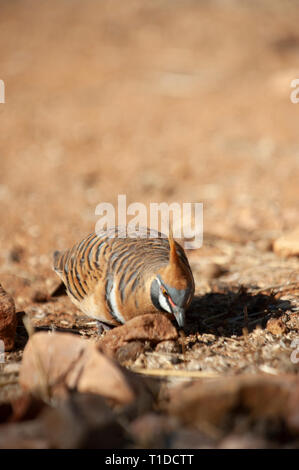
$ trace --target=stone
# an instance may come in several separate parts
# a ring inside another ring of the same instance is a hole
[[[84,353],[88,345],[83,339],[74,335],[67,333],[57,333],[39,332],[32,335],[26,345],[24,351],[20,371],[19,381],[24,390],[43,396],[48,393],[55,394],[64,394],[74,372],[74,368],[80,364]]]
[[[117,350],[124,345],[132,341],[148,341],[156,343],[167,340],[172,340],[177,339],[178,335],[177,331],[168,318],[162,314],[146,314],[144,315],[138,316],[130,320],[123,325],[115,328],[107,332],[100,340],[98,344],[102,351],[111,357],[115,357]]]
[[[128,343],[127,343],[122,346],[117,350],[115,355],[115,359],[122,364],[126,363],[133,362],[137,359],[139,355],[143,353],[145,348],[144,344],[140,341],[133,341]]]
[[[218,447],[220,449],[264,449],[271,448],[271,445],[264,439],[258,436],[255,436],[250,434],[240,435],[232,433],[230,434],[221,441]]]
[[[111,399],[120,404],[126,404],[134,401],[136,397],[127,377],[127,371],[114,361],[103,354],[94,342],[85,340],[70,333],[53,333],[39,332],[32,335],[25,348],[21,365],[19,381],[24,390],[43,397],[52,396],[65,396],[73,389],[83,393],[95,393]]]
[[[151,412],[140,416],[131,422],[129,429],[138,447],[145,448],[160,449],[164,448],[181,449],[210,448],[215,447],[215,442],[210,438],[196,429],[184,428],[177,419],[171,416]]]
[[[22,395],[14,399],[11,403],[12,412],[9,418],[9,422],[19,422],[36,419],[36,418],[46,406],[45,402],[32,395],[27,393],[23,393]]]
[[[155,349],[156,352],[164,353],[168,354],[172,354],[179,353],[180,351],[180,347],[179,343],[173,340],[165,340],[167,341],[162,341],[159,343],[157,345]]]
[[[216,263],[208,263],[200,268],[200,273],[202,277],[208,280],[215,279],[220,277],[228,272],[227,269],[220,265]]]
[[[10,351],[14,348],[15,338],[16,332],[17,320],[14,301],[12,297],[6,292],[0,284],[0,338],[4,343],[4,347],[5,351]]]
[[[108,406],[103,398],[97,395],[72,392],[64,399],[56,401],[54,406],[46,405],[37,418],[21,422],[12,422],[0,425],[0,449],[6,449],[85,449],[106,449],[121,448],[130,443],[129,433],[119,421],[118,417]]]
[[[97,348],[96,344],[91,343],[85,356],[84,366],[78,377],[76,377],[77,386],[77,390],[82,393],[92,393],[101,395],[107,398],[111,399],[120,404],[126,404],[134,402],[136,395],[131,386],[127,371],[123,368],[115,361],[105,355]]]
[[[44,303],[48,302],[49,298],[49,296],[45,291],[41,290],[37,290],[33,293],[32,300],[33,302],[38,303]]]
[[[299,226],[294,230],[286,233],[277,239],[273,243],[273,251],[277,254],[281,256],[287,257],[292,256],[299,256]]]
[[[46,436],[46,441],[51,448],[64,449],[112,449],[121,448],[129,442],[128,433],[118,421],[116,414],[109,408],[102,397],[93,394],[71,393],[67,399],[59,402],[55,408],[45,410],[40,420],[40,424]]]
[[[135,440],[141,448],[165,448],[169,439],[169,435],[175,431],[178,428],[179,424],[175,418],[157,414],[158,413],[150,412],[137,417],[130,425],[129,429]]]
[[[171,390],[166,408],[168,413],[177,417],[183,424],[195,426],[199,429],[205,430],[207,426],[214,428],[221,434],[238,415],[243,416],[252,421],[269,422],[275,420],[282,422],[287,420],[286,411],[293,395],[293,404],[296,400],[294,392],[298,387],[298,379],[293,375],[274,376],[260,375],[258,376],[233,376],[222,378],[217,378],[206,381],[202,379],[184,386],[176,387]],[[293,427],[297,427],[294,418]],[[291,423],[291,414],[289,418]]]
[[[169,403],[167,407],[168,413],[177,417],[183,423],[187,425],[194,425],[199,427],[203,423],[207,423],[211,426],[222,426],[226,417],[230,411],[235,406],[238,387],[234,380],[219,381],[213,380],[205,382],[200,380],[182,387],[180,386],[171,390]]]
[[[38,420],[29,421],[20,423],[11,423],[0,426],[0,449],[46,449],[51,448],[45,437],[42,429]]]
[[[287,427],[290,432],[298,437],[299,435],[299,405],[298,407],[299,401],[299,381],[297,381],[290,393],[288,400],[285,407],[285,414]]]
[[[274,335],[279,336],[283,334],[286,330],[286,327],[281,318],[270,318],[267,323],[266,327],[268,331]]]

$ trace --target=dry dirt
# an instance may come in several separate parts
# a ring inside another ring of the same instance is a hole
[[[298,374],[298,363],[291,362],[292,341],[299,339],[299,257],[281,257],[272,250],[273,240],[299,226],[299,143],[298,138],[299,106],[290,101],[290,81],[299,76],[298,1],[290,1],[162,1],[96,2],[89,0],[18,1],[0,0],[0,77],[6,84],[6,102],[0,106],[0,283],[14,298],[19,319],[15,351],[7,354],[0,378],[0,402],[19,394],[17,383],[18,367],[27,337],[22,321],[23,312],[29,315],[37,328],[73,331],[85,337],[97,337],[96,326],[79,312],[66,296],[51,297],[59,281],[52,269],[53,250],[67,248],[95,229],[95,206],[102,201],[116,203],[118,194],[127,194],[127,202],[204,202],[204,243],[201,249],[188,252],[196,283],[196,298],[189,312],[185,340],[164,346],[146,344],[136,360],[124,360],[129,368],[167,369],[223,376],[258,373],[277,376],[284,373]]]

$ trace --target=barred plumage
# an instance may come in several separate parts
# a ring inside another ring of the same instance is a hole
[[[182,247],[173,240],[172,236],[168,239],[157,232],[154,238],[152,232],[148,229],[144,229],[142,236],[130,233],[130,237],[120,238],[121,230],[118,226],[102,234],[93,233],[67,251],[54,253],[54,268],[66,286],[67,292],[71,299],[85,314],[98,320],[113,325],[119,325],[134,317],[145,313],[164,312],[172,313],[176,318],[179,326],[184,326],[185,318],[185,312],[191,301],[194,293],[194,279],[186,255]]]

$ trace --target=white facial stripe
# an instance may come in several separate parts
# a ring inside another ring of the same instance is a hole
[[[167,311],[168,313],[172,313],[172,312],[164,295],[162,294],[161,289],[160,289],[159,294],[159,303],[163,310]],[[156,278],[159,285],[159,287],[163,286],[162,285],[160,280],[158,277]]]
[[[116,294],[116,287],[114,282],[109,298],[110,304],[113,310],[113,312],[118,321],[123,324],[125,323],[121,313],[119,312],[117,303]]]
[[[160,305],[163,309],[164,310],[170,313],[172,313],[172,312],[165,297],[160,290],[159,295],[159,303]]]

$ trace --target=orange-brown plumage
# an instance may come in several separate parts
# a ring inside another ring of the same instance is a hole
[[[111,238],[111,233],[91,234],[71,249],[63,253],[55,252],[54,257],[54,268],[66,286],[68,294],[73,302],[86,314],[100,321],[113,325],[121,324],[138,315],[149,313],[162,312],[174,314],[180,326],[184,325],[184,316],[194,294],[194,279],[187,258],[183,249],[178,243],[174,241],[172,235],[168,239],[157,233],[157,238],[152,237],[152,233],[147,228],[142,237],[137,235],[124,238],[119,237],[119,229],[115,227],[115,236]]]

